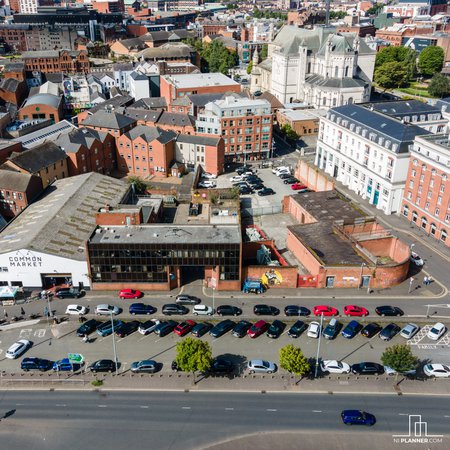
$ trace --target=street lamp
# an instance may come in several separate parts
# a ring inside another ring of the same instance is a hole
[[[113,316],[113,312],[114,311],[110,310],[110,317],[112,328],[113,349],[114,358],[115,368],[116,375],[118,375],[118,371],[117,366],[118,365],[117,358],[116,345],[115,338],[115,334]]]
[[[322,312],[321,317],[319,332],[319,335],[317,351],[316,357],[315,370],[315,377],[316,379],[318,375],[319,361],[319,357],[321,340],[322,332],[323,318],[323,314]]]
[[[215,288],[213,285],[212,290],[212,300],[213,300],[212,302],[213,306],[212,317],[214,317],[215,311]]]

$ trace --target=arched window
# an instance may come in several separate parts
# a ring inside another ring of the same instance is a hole
[[[337,79],[339,70],[338,66],[335,66],[334,75],[335,79],[336,77]]]
[[[408,205],[405,204],[403,207],[403,215],[406,217],[408,217],[409,213],[409,209]]]
[[[440,236],[441,241],[445,242],[447,238],[447,236],[448,236],[446,231],[444,228],[441,232],[441,238]]]
[[[434,237],[436,233],[436,225],[433,223],[431,223],[430,228],[430,232]]]
[[[427,223],[427,218],[423,216],[422,215],[421,222],[421,228],[425,229],[427,227],[428,221]]]
[[[416,223],[417,221],[418,215],[416,211],[413,211],[412,216],[412,221]]]
[[[345,77],[346,77],[350,76],[348,75],[349,71],[349,67],[347,65],[345,68]]]
[[[353,103],[353,98],[351,97],[349,97],[348,102],[349,105]]]

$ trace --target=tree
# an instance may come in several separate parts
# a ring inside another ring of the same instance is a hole
[[[440,73],[436,73],[431,80],[428,87],[428,91],[431,96],[442,98],[450,94],[450,82],[449,78],[444,75]]]
[[[375,3],[374,6],[373,6],[366,11],[366,14],[369,15],[377,15],[383,8],[384,4],[380,3]]]
[[[222,42],[218,40],[215,40],[209,44],[206,44],[201,51],[200,54],[207,64],[209,72],[220,72],[224,74],[228,74],[229,69],[237,65],[239,61],[239,58],[236,52],[230,51],[224,46]]]
[[[280,349],[279,353],[280,355],[280,367],[295,375],[302,376],[310,372],[310,365],[307,359],[303,354],[300,348],[296,347],[292,344],[288,344]]]
[[[346,12],[342,11],[330,11],[330,20],[343,19],[347,14]]]
[[[261,60],[263,60],[267,58],[268,56],[268,44],[263,44],[260,55]]]
[[[442,69],[444,61],[444,51],[441,47],[437,46],[430,46],[423,49],[419,56],[418,65],[421,74],[428,76],[432,76],[437,73],[440,73]]]
[[[253,67],[253,61],[249,61],[251,62],[248,65],[247,70],[247,74],[251,74]]]
[[[137,176],[129,176],[127,180],[128,184],[133,185],[134,185],[134,190],[136,194],[143,194],[145,193],[147,189],[147,185],[142,179]]]
[[[203,372],[210,369],[212,362],[212,352],[209,343],[204,341],[188,337],[177,343],[176,348],[176,356],[175,361],[179,369],[185,372],[191,372],[194,374],[198,371]]]
[[[403,86],[407,83],[409,78],[407,69],[402,63],[398,62],[387,62],[382,65],[375,70],[375,75],[374,79],[381,87],[386,88],[398,88]]]
[[[281,128],[282,133],[286,136],[287,139],[296,141],[299,137],[297,133],[293,130],[290,124],[284,124]]]
[[[376,59],[375,66],[376,68],[380,67],[384,64],[390,62],[397,62],[402,63],[408,74],[409,79],[413,77],[416,69],[416,53],[413,49],[402,47],[391,46],[383,49],[377,54]]]
[[[391,347],[388,347],[381,356],[381,360],[384,366],[388,366],[393,369],[399,373],[401,373],[412,370],[416,368],[418,364],[418,359],[412,354],[411,347],[405,344],[398,344]]]

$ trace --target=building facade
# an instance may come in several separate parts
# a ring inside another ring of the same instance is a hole
[[[26,70],[31,72],[35,71],[45,73],[51,73],[62,72],[68,74],[81,73],[79,72],[88,73],[89,71],[90,65],[87,51],[83,50],[78,51],[58,50],[47,50],[45,51],[28,51],[23,53],[22,57],[25,63]]]

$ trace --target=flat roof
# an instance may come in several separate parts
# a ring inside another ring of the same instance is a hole
[[[291,120],[295,121],[304,120],[318,120],[322,117],[326,115],[327,111],[322,109],[315,110],[297,109],[299,110],[289,109],[279,109],[278,112]]]
[[[233,244],[237,244],[241,243],[241,231],[239,225],[188,225],[149,224],[138,226],[118,226],[98,227],[89,240],[90,243],[97,244],[148,244],[155,243],[164,245],[171,244],[202,244],[206,243],[225,244],[229,243]]]
[[[172,75],[168,75],[164,76],[165,79],[173,84],[177,88],[192,88],[196,87],[219,86],[240,86],[238,83],[225,75],[221,73],[190,73],[192,74]]]

